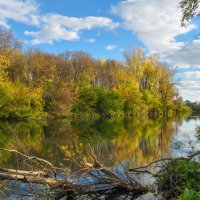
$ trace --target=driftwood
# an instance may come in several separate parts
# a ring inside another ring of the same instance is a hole
[[[78,195],[88,194],[109,193],[116,191],[122,191],[131,192],[136,195],[146,193],[147,189],[129,175],[127,171],[123,174],[119,172],[114,171],[111,169],[104,166],[96,157],[92,151],[89,153],[90,162],[86,161],[80,156],[76,156],[76,154],[71,154],[67,156],[79,169],[75,173],[67,175],[61,180],[57,178],[56,173],[59,173],[60,168],[56,168],[50,162],[40,158],[28,155],[12,149],[2,149],[10,152],[16,153],[26,160],[30,160],[38,166],[44,167],[44,171],[42,170],[36,171],[30,170],[30,171],[14,169],[10,169],[0,168],[0,180],[12,180],[21,181],[25,183],[29,183],[46,184],[50,187],[50,189],[58,199],[66,195],[72,194],[77,196]],[[52,171],[55,175],[54,177],[50,176]],[[48,165],[51,170],[47,170],[47,165]],[[33,168],[33,166],[30,167]],[[64,169],[61,170],[64,171]]]
[[[33,176],[32,177],[31,172],[29,176],[28,174],[29,172],[27,171],[26,170],[26,175],[15,174],[11,174],[7,172],[8,173],[0,173],[0,179],[3,180],[14,180],[21,181],[27,183],[36,183],[40,184],[47,183],[49,185],[53,185],[57,184],[57,181],[51,178],[45,178],[37,176]]]
[[[0,168],[0,172],[11,174],[16,174],[26,176],[38,176],[36,177],[43,176],[47,176],[46,173],[45,173],[42,171],[29,171],[14,169]]]
[[[146,172],[156,176],[156,174],[152,173],[151,168],[155,170],[155,168],[163,165],[163,162],[168,162],[173,160],[182,159],[190,160],[196,156],[200,155],[200,151],[197,151],[190,154],[185,158],[184,157],[172,159],[173,158],[166,158],[153,161],[148,164],[148,165],[132,169],[126,170],[122,164],[123,172],[111,169],[103,165],[96,157],[94,152],[91,147],[86,160],[83,155],[73,152],[69,152],[67,149],[63,148],[67,157],[78,169],[74,173],[66,175],[62,180],[58,179],[56,175],[58,172],[66,170],[54,167],[52,163],[41,158],[33,156],[28,155],[12,149],[2,149],[10,152],[16,153],[26,160],[31,160],[33,165],[36,164],[41,169],[43,168],[44,170],[27,170],[10,169],[0,168],[0,180],[12,180],[21,181],[25,183],[47,184],[52,192],[53,192],[58,199],[64,196],[69,195],[73,195],[78,196],[86,194],[111,193],[117,191],[126,191],[127,193],[131,193],[135,195],[140,195],[148,192],[148,189],[142,185],[130,175],[130,172],[134,172],[141,173]],[[32,165],[31,168],[35,168]],[[52,172],[54,175],[52,178]],[[159,165],[157,164],[162,163]]]

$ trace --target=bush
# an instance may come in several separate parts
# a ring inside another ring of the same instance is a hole
[[[78,96],[74,102],[73,106],[72,107],[72,112],[79,114],[82,113],[86,113],[90,114],[95,113],[97,101],[98,99],[98,95],[94,88],[87,88],[80,91],[78,95]]]
[[[91,114],[99,114],[103,116],[116,116],[121,115],[123,114],[124,104],[124,100],[120,94],[111,90],[100,87],[93,87],[95,88],[90,88],[84,89],[79,92],[78,96],[73,105],[73,107],[72,112],[80,114],[86,113]]]
[[[200,178],[200,164],[199,162],[191,161],[187,159],[180,159],[178,160],[173,160],[168,163],[167,166],[163,166],[163,167],[160,172],[158,179],[157,179],[160,190],[167,192],[169,197],[176,197],[180,195],[186,188],[190,190],[199,191],[200,191],[200,186],[199,182]]]
[[[200,198],[200,192],[197,192],[193,190],[186,188],[183,192],[178,199],[179,200],[199,200]]]
[[[96,107],[96,111],[102,115],[103,116],[117,116],[125,114],[123,112],[125,100],[123,98],[119,93],[108,89],[102,88],[101,87],[95,89],[98,95],[98,99]]]

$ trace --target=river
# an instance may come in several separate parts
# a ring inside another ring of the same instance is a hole
[[[177,117],[166,120],[158,118],[153,120],[130,118],[88,120],[57,120],[46,122],[48,121],[24,121],[16,122],[0,121],[0,148],[13,148],[26,153],[44,158],[57,166],[64,165],[69,168],[73,166],[65,160],[65,156],[60,147],[67,146],[70,148],[80,148],[84,153],[89,143],[96,146],[98,150],[97,154],[104,164],[111,167],[118,166],[120,162],[131,168],[143,165],[160,158],[180,156],[184,155],[193,150],[200,149],[200,143],[196,141],[195,134],[197,125],[200,125],[200,115],[192,115],[185,118]],[[5,151],[0,151],[0,166],[3,167],[13,168],[20,167],[25,168],[16,155]],[[17,193],[22,193],[24,189],[24,184],[13,186],[13,181],[11,186],[8,182],[6,187],[10,187]],[[16,194],[12,194],[11,192],[5,190],[4,193],[9,198],[16,197]],[[3,199],[3,194],[0,198]]]

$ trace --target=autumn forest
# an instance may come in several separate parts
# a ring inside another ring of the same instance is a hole
[[[85,116],[92,117],[105,116],[109,117],[124,116],[169,116],[184,112],[188,112],[188,108],[183,105],[182,97],[180,97],[174,79],[175,70],[169,66],[159,61],[158,56],[146,56],[141,49],[135,49],[131,47],[124,51],[124,62],[116,60],[107,60],[94,58],[89,53],[82,51],[72,51],[68,50],[58,55],[48,53],[38,49],[33,49],[23,50],[23,44],[13,35],[12,31],[0,29],[0,118],[7,118],[19,119],[28,118],[49,118],[78,117]]]

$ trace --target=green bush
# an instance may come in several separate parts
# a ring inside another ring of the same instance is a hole
[[[159,189],[168,193],[170,197],[176,197],[180,195],[186,188],[189,190],[193,190],[197,192],[199,192],[200,190],[200,186],[199,182],[200,178],[200,164],[199,162],[191,161],[187,159],[179,159],[177,160],[173,160],[169,162],[166,166],[163,166],[157,179],[159,187]]]
[[[81,113],[87,113],[92,114],[96,113],[102,116],[114,116],[123,115],[124,103],[125,102],[122,96],[118,93],[114,91],[100,87],[94,87],[92,88],[87,88],[80,91],[73,105],[72,112],[80,114]]]
[[[86,113],[90,114],[95,113],[97,101],[98,101],[98,95],[94,88],[87,88],[80,91],[78,95],[78,96],[74,102],[72,108],[72,112],[74,113],[78,113],[78,114],[82,113]]]
[[[200,192],[197,192],[193,190],[186,188],[185,189],[178,199],[179,200],[199,200],[200,198]]]
[[[102,115],[103,116],[117,116],[125,114],[123,113],[125,100],[123,98],[119,93],[111,90],[99,87],[95,89],[98,95],[98,99],[96,107],[96,111]]]

